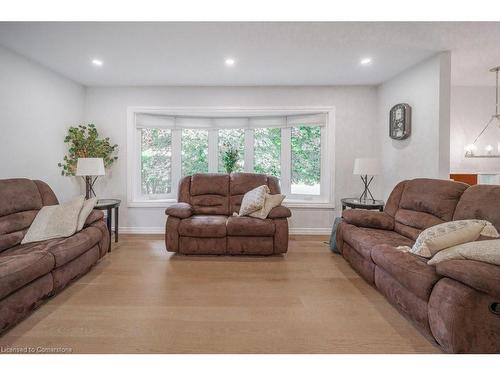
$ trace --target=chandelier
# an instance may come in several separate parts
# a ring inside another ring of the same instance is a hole
[[[496,124],[497,128],[500,128],[499,99],[499,76],[500,66],[490,69],[490,72],[494,72],[496,75],[496,91],[495,89],[496,97],[496,101],[495,114],[491,116],[489,120],[475,139],[473,143],[470,144],[465,147],[465,157],[470,158],[500,158],[500,142],[496,144],[496,150],[490,139],[482,146],[480,151],[478,141],[482,136],[482,139],[486,138],[488,129],[492,123]]]

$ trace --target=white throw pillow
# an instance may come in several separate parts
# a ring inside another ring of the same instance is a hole
[[[78,218],[84,202],[84,196],[82,195],[64,204],[49,206],[45,206],[41,208],[27,232],[21,243],[23,244],[27,243],[40,241],[62,237],[68,237],[72,235],[76,232],[78,222]]]
[[[264,205],[266,194],[268,194],[270,191],[267,185],[262,185],[249,191],[243,197],[240,209],[239,216],[244,216],[261,209]]]
[[[85,222],[87,218],[92,211],[94,207],[97,202],[97,198],[95,197],[91,198],[84,201],[83,206],[78,217],[77,232],[82,230],[85,224]]]
[[[265,200],[262,208],[261,209],[251,213],[247,216],[249,216],[262,219],[268,218],[267,217],[269,213],[273,208],[278,206],[281,204],[285,197],[285,195],[279,194],[272,195],[270,194],[266,194],[265,196]]]
[[[487,240],[470,242],[451,247],[438,252],[433,258],[429,260],[427,264],[434,265],[447,260],[466,259],[479,261],[497,265],[500,265],[500,239],[494,240]]]
[[[495,238],[500,236],[494,226],[489,221],[472,219],[470,220],[460,220],[447,222],[430,227],[421,232],[412,248],[412,253],[426,258],[430,258],[435,254],[443,249],[469,242],[477,240],[481,235]]]

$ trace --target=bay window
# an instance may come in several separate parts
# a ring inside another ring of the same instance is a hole
[[[223,155],[228,146],[238,150],[239,159],[234,172],[254,172],[276,176],[280,181],[282,192],[287,195],[287,202],[315,202],[326,203],[331,201],[331,169],[326,166],[330,162],[327,138],[327,113],[317,113],[265,115],[238,113],[222,116],[218,113],[203,116],[156,113],[134,111],[129,119],[129,144],[134,145],[129,156],[129,166],[133,172],[129,178],[129,203],[139,205],[174,201],[177,197],[177,186],[183,176],[199,173],[225,173]]]

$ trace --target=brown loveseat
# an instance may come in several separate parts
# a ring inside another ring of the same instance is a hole
[[[500,231],[500,185],[479,185],[471,186],[453,181],[426,179],[415,179],[399,183],[391,193],[384,211],[348,210],[343,212],[344,221],[337,228],[337,245],[345,259],[371,284],[375,285],[380,292],[421,330],[428,337],[438,343],[444,351],[454,353],[500,353],[500,266],[469,260],[450,260],[434,266],[427,265],[426,260],[410,253],[397,250],[395,246],[406,245],[411,246],[423,229],[447,221],[465,219],[483,219],[492,222]]]
[[[94,210],[89,216],[82,230],[70,237],[25,244],[20,243],[39,210],[44,206],[58,204],[57,198],[45,182],[25,179],[0,179],[0,333],[14,325],[42,303],[45,299],[61,290],[74,279],[86,273],[106,253],[110,239],[101,211]]]
[[[180,182],[178,192],[178,203],[166,209],[167,218],[166,227],[166,247],[168,251],[185,254],[230,255],[266,255],[286,253],[288,245],[288,225],[287,218],[291,216],[290,210],[284,206],[274,207],[265,220],[249,217],[243,217],[231,216],[235,212],[239,212],[240,205],[244,194],[258,186],[265,185],[269,187],[271,194],[277,194],[281,192],[277,178],[261,174],[247,173],[233,173],[229,174],[197,174],[185,177]]]

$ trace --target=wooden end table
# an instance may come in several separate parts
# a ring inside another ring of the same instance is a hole
[[[114,222],[115,220],[114,231],[115,243],[118,242],[119,214],[119,206],[122,200],[116,199],[99,199],[96,204],[94,208],[97,209],[102,210],[107,212],[106,223],[108,230],[110,238],[108,252],[111,252],[111,246],[112,224],[112,213],[114,210]]]
[[[358,198],[342,198],[341,201],[342,207],[342,211],[346,209],[347,207],[352,208],[356,208],[372,210],[378,210],[382,212],[384,208],[384,204],[385,204],[383,200],[373,200],[371,199],[361,200]]]

